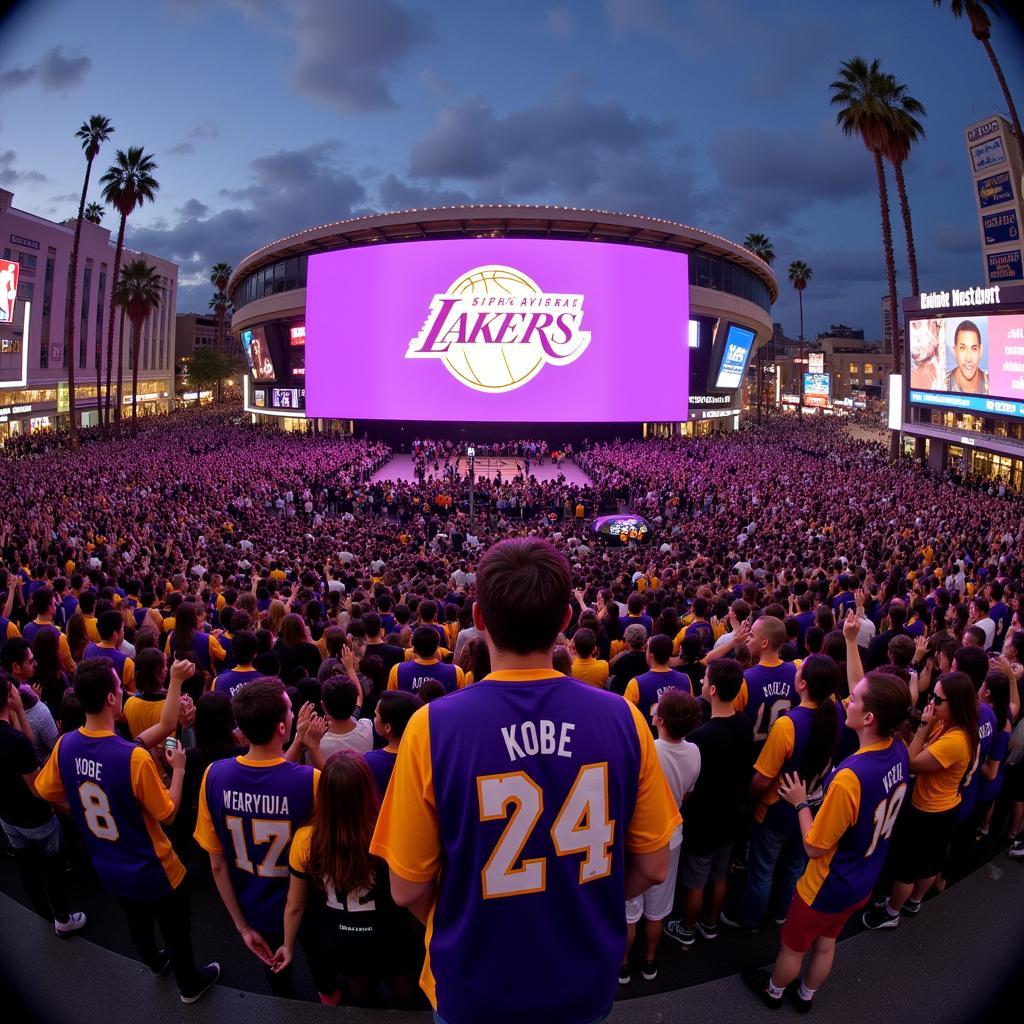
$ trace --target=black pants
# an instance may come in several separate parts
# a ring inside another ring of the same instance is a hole
[[[12,851],[23,887],[35,911],[42,917],[64,923],[69,920],[65,873],[65,862],[62,852],[52,856],[42,856],[37,848],[29,847]]]
[[[293,965],[289,965],[285,970],[275,973],[264,963],[263,968],[264,976],[272,994],[277,997],[293,999],[297,998],[294,983]],[[283,944],[283,932],[273,933],[265,931],[259,932],[273,953]]]
[[[118,897],[127,919],[130,935],[141,959],[151,968],[159,967],[161,960],[154,932],[154,924],[159,925],[179,990],[184,995],[195,995],[205,982],[195,962],[190,930],[190,896],[187,878],[169,895],[157,900],[141,901]]]

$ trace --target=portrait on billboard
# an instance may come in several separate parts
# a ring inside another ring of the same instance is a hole
[[[968,394],[990,394],[987,337],[987,318],[977,317],[973,319],[949,319],[945,321],[947,352],[947,364],[950,368],[946,374],[944,391]]]
[[[943,345],[943,321],[939,319],[919,319],[909,321],[910,378],[910,387],[928,390],[943,390],[946,372],[945,367],[945,349]]]
[[[0,322],[9,323],[13,321],[19,281],[19,264],[11,261],[0,261]]]

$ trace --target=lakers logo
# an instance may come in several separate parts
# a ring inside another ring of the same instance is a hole
[[[474,268],[459,277],[444,294],[434,295],[424,327],[409,344],[405,358],[440,359],[451,375],[471,389],[489,393],[513,391],[531,381],[546,364],[565,366],[581,356],[590,341],[590,332],[581,330],[584,296],[576,294],[546,293],[525,273],[507,266],[491,265]]]

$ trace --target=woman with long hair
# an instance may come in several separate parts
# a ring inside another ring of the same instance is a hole
[[[90,642],[85,614],[77,612],[67,621],[66,635],[72,659],[76,664],[83,658],[85,649]]]
[[[320,652],[309,636],[305,620],[296,613],[289,613],[282,619],[278,638],[274,648],[280,662],[280,674],[283,681],[288,684],[306,677],[317,677],[322,660]]]
[[[799,1010],[809,1010],[814,994],[831,972],[837,938],[850,916],[866,903],[884,865],[893,827],[905,798],[910,773],[906,746],[894,735],[911,712],[909,689],[902,680],[882,672],[870,672],[854,686],[847,706],[846,725],[858,735],[858,750],[840,763],[825,783],[823,800],[817,814],[812,816],[806,786],[795,772],[780,779],[779,794],[797,812],[799,833],[809,860],[787,910],[781,934],[781,948],[772,970],[744,972],[745,980],[764,1003],[773,1008],[780,1006],[784,992],[799,976],[805,953],[812,952],[799,989],[790,989]]]
[[[203,631],[202,627],[205,617],[205,610],[191,602],[184,602],[177,609],[174,628],[166,643],[164,652],[167,657],[192,661],[196,664],[197,670],[191,681],[193,685],[188,691],[196,701],[217,672],[220,665],[225,661],[227,654],[216,637]]]
[[[1010,712],[1010,681],[1005,672],[999,669],[991,669],[987,675],[979,693],[979,702],[990,707],[995,716],[994,737],[985,763],[979,767],[980,777],[976,799],[976,808],[980,821],[976,838],[981,839],[989,834],[995,801],[1002,790],[1007,749],[1012,727]]]
[[[422,934],[411,915],[395,905],[391,897],[387,865],[368,853],[380,804],[372,772],[361,755],[343,750],[329,757],[321,773],[312,823],[296,831],[289,854],[291,877],[284,919],[284,941],[275,954],[275,973],[285,969],[293,960],[295,942],[303,928],[303,946],[322,1003],[335,1006],[340,1002],[339,973],[346,977],[349,1003],[368,1003],[374,980],[383,975],[398,1007],[410,1008],[417,1004],[416,976],[423,959]]]
[[[978,747],[979,720],[977,695],[971,679],[964,672],[950,672],[939,676],[908,750],[910,769],[917,777],[911,802],[898,821],[893,841],[892,864],[895,880],[889,898],[883,906],[873,908],[863,915],[865,926],[873,929],[897,927],[902,914],[914,915],[921,911],[921,902],[941,872],[958,820],[963,788],[973,768]]]
[[[70,680],[60,664],[60,634],[50,629],[40,629],[33,640],[32,648],[36,663],[34,675],[30,682],[37,690],[42,701],[49,709],[55,720],[59,719],[62,698],[64,693],[70,686]]]
[[[263,628],[267,629],[275,638],[279,635],[282,623],[287,613],[286,605],[281,600],[274,598],[270,603],[264,617]]]
[[[747,881],[736,921],[733,915],[721,915],[726,926],[759,927],[775,893],[771,916],[776,921],[784,920],[796,883],[807,863],[795,810],[778,796],[776,781],[788,774],[796,774],[805,781],[808,803],[815,808],[822,799],[822,784],[831,768],[844,720],[843,706],[834,699],[838,676],[837,662],[824,654],[814,654],[801,662],[794,684],[801,703],[775,720],[756,764],[750,795],[757,803],[751,835]]]

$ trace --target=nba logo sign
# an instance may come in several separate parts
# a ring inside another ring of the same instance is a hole
[[[473,390],[491,394],[513,391],[532,380],[546,365],[565,366],[576,360],[590,344],[591,332],[582,330],[584,295],[546,292],[524,272],[507,266],[488,265],[473,268],[456,279],[445,293],[434,295],[426,322],[407,348],[406,359],[439,359],[455,379]]]
[[[16,261],[0,261],[0,323],[9,323],[13,321],[15,304],[17,298],[20,266]]]

